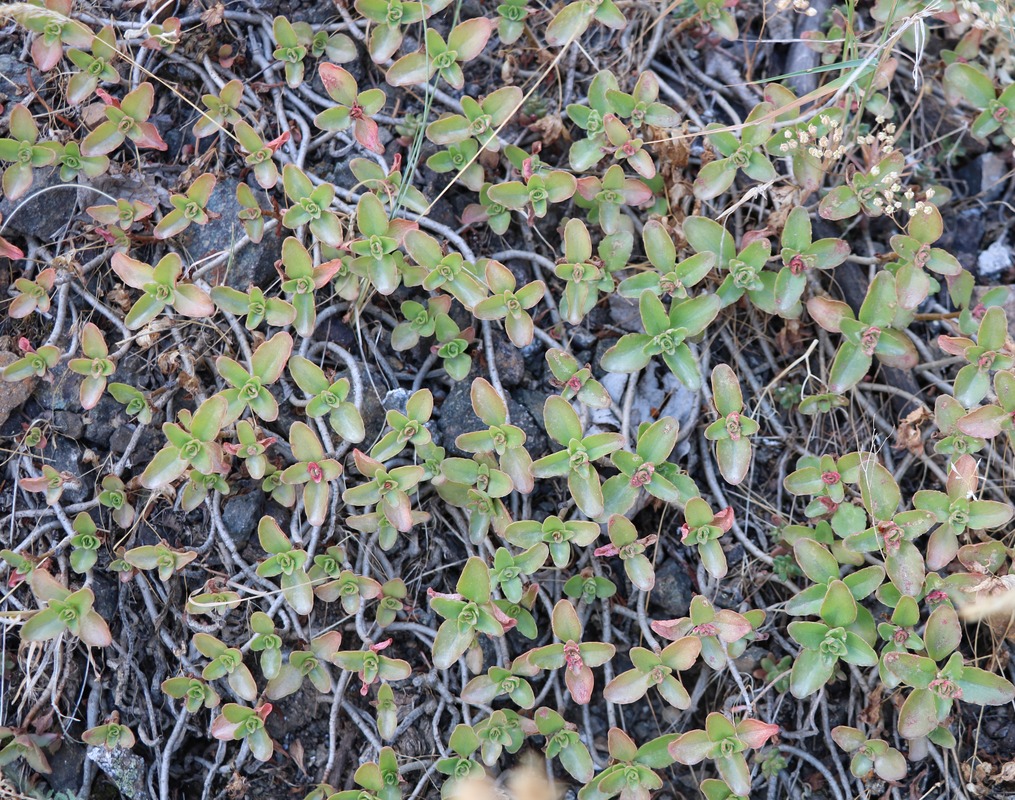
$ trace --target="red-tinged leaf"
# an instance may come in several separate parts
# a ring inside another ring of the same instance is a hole
[[[349,107],[353,106],[356,101],[358,93],[358,87],[355,78],[346,70],[339,66],[329,63],[322,63],[319,68],[319,73],[326,90],[331,98],[342,105]]]
[[[374,120],[365,118],[357,119],[353,122],[353,132],[356,139],[363,147],[377,154],[383,154],[385,149],[379,138],[379,128],[377,124]]]
[[[212,317],[215,311],[215,306],[208,294],[198,287],[192,284],[178,284],[175,288],[174,309],[182,315],[194,318]]]

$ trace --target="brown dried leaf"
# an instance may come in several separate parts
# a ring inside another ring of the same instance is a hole
[[[292,743],[289,750],[289,754],[297,766],[304,775],[308,774],[305,767],[304,760],[304,747],[300,739],[295,739]]]
[[[222,23],[224,19],[225,6],[221,3],[217,3],[201,14],[201,20],[209,30]]]
[[[859,719],[872,728],[877,728],[881,726],[882,712],[882,698],[884,690],[884,685],[879,683],[869,696],[867,704],[860,714]]]
[[[540,135],[542,143],[547,146],[553,144],[564,135],[564,127],[560,116],[551,114],[541,118],[528,126],[530,130]]]
[[[896,434],[896,441],[892,448],[900,450],[906,450],[915,455],[919,456],[924,454],[924,444],[921,434],[921,428],[923,424],[933,419],[933,414],[925,407],[921,406],[908,414],[899,424]]]

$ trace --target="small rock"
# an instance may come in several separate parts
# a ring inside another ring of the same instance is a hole
[[[0,54],[0,75],[3,75],[4,80],[0,82],[0,98],[14,102],[23,99],[22,95],[30,91],[29,72],[36,81],[35,86],[41,85],[38,81],[40,74],[30,59],[22,59],[17,52]],[[12,36],[11,44],[17,46]]]
[[[304,681],[299,691],[273,703],[273,710],[265,722],[265,728],[273,739],[284,745],[288,744],[291,737],[297,736],[306,729],[307,721],[314,719],[320,705],[321,695],[308,681]]]
[[[241,208],[236,199],[236,189],[239,181],[227,177],[219,179],[212,194],[208,207],[220,216],[204,225],[192,225],[176,239],[187,252],[192,263],[206,258],[229,248],[246,233],[237,215]],[[279,279],[274,264],[281,255],[281,238],[268,234],[261,243],[256,245],[249,243],[235,251],[234,256],[222,269],[220,273],[211,276],[209,281],[212,285],[224,284],[241,291],[246,291],[253,285],[266,290]]]
[[[997,199],[1004,193],[1004,179],[1009,170],[1007,159],[994,152],[985,152],[975,160],[980,169],[980,188],[984,193],[982,198],[983,202],[991,202]]]
[[[32,377],[25,380],[17,382],[0,381],[0,425],[4,424],[12,412],[22,406],[31,395],[38,379]],[[21,357],[8,351],[0,351],[0,368],[6,367]]]
[[[77,440],[81,439],[85,430],[85,426],[81,414],[68,411],[55,411],[53,414],[53,429],[57,432],[70,439]],[[92,441],[93,444],[99,443],[104,444],[108,443],[110,437],[107,435],[104,440]],[[111,435],[112,429],[109,432]]]
[[[43,410],[55,412],[62,411],[81,412],[80,399],[80,376],[70,372],[65,363],[59,363],[50,372],[53,381],[38,383],[34,396],[35,400]]]
[[[1002,238],[995,241],[980,253],[977,260],[977,266],[981,277],[988,280],[994,279],[1011,268],[1013,263],[1013,250]]]
[[[85,191],[75,183],[66,183],[60,179],[58,170],[51,168],[42,168],[34,171],[33,183],[27,193],[14,202],[4,197],[0,202],[0,213],[5,223],[5,237],[10,238],[11,234],[35,237],[48,243],[65,226],[69,225],[73,218],[68,212],[75,208],[77,196],[86,201],[83,205],[90,205],[96,195]],[[40,190],[49,190],[37,196]]]
[[[364,387],[363,401],[360,410],[364,425],[365,435],[364,440],[359,446],[365,453],[379,437],[384,429],[385,424],[386,408],[381,398],[379,398],[373,387],[368,384]]]
[[[88,747],[87,756],[107,775],[122,795],[130,800],[148,800],[150,796],[146,787],[147,764],[144,760],[130,751],[119,748],[112,750],[102,746]]]
[[[616,293],[609,295],[608,300],[611,318],[616,326],[625,331],[639,333],[643,331],[638,301],[631,298],[625,298]]]
[[[114,432],[121,424],[123,407],[107,392],[102,397],[97,405],[78,418],[83,421],[84,435],[85,440],[94,445],[107,446]]]
[[[94,610],[105,619],[111,621],[117,616],[119,600],[120,583],[113,573],[104,569],[97,568],[93,570],[91,587],[94,594]]]
[[[668,558],[656,570],[656,582],[651,597],[651,602],[671,618],[683,617],[689,613],[689,605],[694,592],[694,584],[683,561],[675,558]]]
[[[484,429],[487,427],[473,411],[470,392],[471,384],[467,380],[454,384],[440,407],[441,414],[436,426],[443,438],[443,446],[452,454],[467,457],[472,455],[458,450],[454,443],[456,438],[463,433]],[[548,440],[545,433],[527,409],[523,406],[511,395],[506,399],[512,424],[522,429],[526,435],[525,447],[534,459],[546,454],[548,450]]]
[[[237,493],[224,498],[222,509],[222,520],[225,528],[230,537],[238,547],[242,547],[247,543],[261,518],[264,504],[264,493],[252,481],[251,490],[244,493]],[[244,492],[244,488],[240,488],[240,492]]]
[[[65,472],[73,476],[76,480],[65,485],[61,499],[64,504],[82,502],[92,495],[92,486],[87,482],[80,479],[83,471],[82,462],[83,447],[76,441],[58,434],[49,437],[46,448],[41,453],[40,462],[49,465],[61,473]]]
[[[67,795],[56,794],[57,797],[69,796],[74,797],[81,784],[81,779],[87,746],[69,736],[63,738],[59,749],[48,758],[52,771],[46,775],[46,782],[54,793],[67,792]]]
[[[164,443],[164,438],[157,426],[147,426],[134,444],[126,464],[128,468],[142,467],[147,464]],[[136,425],[123,423],[116,426],[109,440],[109,445],[111,452],[119,456],[125,453],[130,445]]]
[[[494,343],[494,355],[499,376],[502,385],[508,388],[518,386],[524,379],[526,372],[525,362],[522,352],[517,348],[505,337],[495,334]]]
[[[382,400],[382,405],[385,410],[395,410],[405,415],[408,400],[411,395],[408,390],[401,388],[397,388],[388,391]]]

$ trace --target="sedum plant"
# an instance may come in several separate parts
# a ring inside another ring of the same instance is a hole
[[[916,348],[904,332],[893,327],[897,305],[896,280],[890,272],[879,272],[871,283],[864,301],[856,317],[846,303],[825,298],[814,297],[806,303],[808,311],[817,324],[829,332],[841,334],[843,338],[829,371],[828,390],[833,393],[841,393],[855,386],[869,371],[875,354],[883,364],[901,369],[908,369],[915,365],[918,359]]]
[[[33,569],[28,580],[33,595],[43,607],[31,615],[21,628],[21,638],[27,642],[43,642],[62,636],[64,632],[68,632],[89,647],[108,647],[112,641],[111,633],[105,620],[93,608],[95,598],[91,588],[82,588],[72,592],[43,569]]]
[[[206,225],[211,218],[206,210],[216,183],[215,177],[209,173],[204,173],[195,179],[185,194],[174,194],[169,197],[173,209],[160,220],[153,232],[156,239],[166,239],[177,235],[187,229],[191,224]]]
[[[424,474],[423,467],[410,465],[395,467],[388,470],[381,461],[368,456],[354,449],[354,458],[357,469],[368,481],[346,489],[342,496],[343,502],[356,507],[375,505],[394,529],[400,532],[410,532],[417,520],[412,511],[409,493],[414,493]]]
[[[585,547],[593,543],[600,533],[599,526],[593,522],[578,520],[563,521],[560,517],[550,515],[540,523],[533,520],[522,520],[510,523],[505,530],[504,537],[509,543],[527,550],[542,542],[547,546],[549,556],[557,568],[564,569],[573,558],[573,548]]]
[[[850,763],[850,770],[853,775],[860,778],[866,778],[873,772],[881,779],[887,781],[901,781],[907,773],[906,759],[901,752],[890,746],[884,739],[868,739],[862,731],[848,726],[837,726],[831,733],[833,739],[838,746],[846,752],[854,754]]]
[[[249,744],[251,754],[259,761],[266,762],[271,759],[274,749],[274,745],[265,728],[265,721],[272,710],[272,705],[268,703],[261,704],[252,709],[238,704],[228,703],[223,707],[219,716],[212,723],[211,730],[213,737],[221,741],[244,740]]]
[[[217,440],[228,413],[228,403],[222,396],[213,396],[204,401],[193,413],[183,410],[179,412],[179,423],[165,422],[161,428],[169,442],[151,460],[141,476],[141,484],[150,490],[169,485],[191,467],[205,474],[222,471],[223,467],[223,456],[221,447]]]
[[[773,128],[771,117],[774,107],[768,103],[760,103],[753,108],[744,121],[739,138],[729,130],[724,130],[722,125],[714,123],[706,128],[706,135],[712,148],[721,156],[702,167],[694,184],[694,195],[703,201],[713,199],[729,189],[739,171],[756,181],[764,183],[776,180],[779,176],[764,150],[764,145],[771,135]]]
[[[56,272],[52,267],[41,270],[34,279],[22,277],[15,280],[14,285],[17,295],[8,307],[7,312],[8,316],[13,319],[22,319],[37,311],[42,314],[48,313],[51,306],[51,294],[55,285],[57,276]]]
[[[179,255],[171,252],[162,257],[154,267],[118,252],[112,256],[111,266],[119,278],[130,287],[144,293],[133,305],[123,322],[129,330],[135,330],[147,324],[169,307],[175,312],[186,317],[199,318],[211,316],[216,308],[208,294],[194,284],[182,282],[183,264]]]
[[[612,763],[579,791],[579,799],[600,798],[607,800],[619,794],[622,797],[646,797],[663,786],[663,781],[655,771],[669,767],[674,761],[667,748],[677,737],[672,733],[655,738],[639,747],[631,737],[619,728],[613,727],[608,732],[608,749]]]
[[[569,723],[558,713],[549,708],[541,707],[535,712],[534,720],[538,733],[545,738],[544,751],[547,759],[556,759],[572,778],[581,783],[586,783],[594,777],[594,768],[591,755],[576,730],[574,725]]]
[[[491,292],[491,296],[480,301],[473,307],[473,312],[477,319],[486,320],[503,319],[504,329],[512,343],[517,347],[522,348],[532,343],[534,334],[534,325],[530,312],[544,297],[546,290],[545,284],[537,279],[517,289],[514,274],[500,262],[490,259],[485,264],[485,281]]]
[[[303,485],[302,497],[304,510],[309,524],[316,526],[323,525],[326,519],[330,492],[330,485],[340,477],[343,471],[342,465],[333,458],[328,458],[318,437],[309,426],[297,420],[290,428],[289,442],[295,463],[285,469],[281,476],[282,482],[289,486]]]
[[[322,63],[319,68],[319,75],[329,96],[335,103],[333,107],[322,112],[315,117],[314,124],[322,130],[340,132],[351,128],[357,142],[371,152],[383,154],[384,146],[380,143],[378,124],[371,118],[382,109],[386,101],[385,93],[379,87],[360,91],[355,78],[343,68],[329,63]]]
[[[700,370],[688,343],[689,339],[702,333],[718,314],[722,303],[716,295],[703,295],[672,303],[668,311],[659,298],[650,290],[645,290],[640,297],[639,306],[644,333],[626,334],[602,356],[601,367],[607,371],[626,373],[635,372],[646,367],[654,356],[659,355],[678,380],[694,391],[701,386]]]
[[[636,588],[644,592],[650,592],[655,584],[655,575],[652,562],[645,554],[645,550],[659,539],[655,533],[639,538],[637,530],[631,521],[619,514],[614,514],[608,520],[608,530],[610,544],[596,548],[593,554],[597,557],[619,556],[624,566],[625,573]]]
[[[30,189],[34,179],[34,170],[52,164],[56,158],[56,151],[44,143],[38,143],[39,129],[31,113],[26,106],[18,104],[12,109],[8,126],[9,138],[0,139],[0,160],[11,164],[4,171],[0,184],[5,195],[13,201],[19,199]]]
[[[738,378],[728,365],[720,364],[713,369],[711,379],[713,402],[720,417],[708,426],[704,432],[705,438],[715,442],[715,454],[720,473],[729,485],[739,485],[745,478],[751,465],[752,449],[750,437],[758,432],[759,426],[755,420],[743,415],[743,400]]]
[[[699,497],[693,497],[687,501],[684,512],[686,522],[680,527],[681,541],[688,546],[696,546],[704,568],[714,578],[720,579],[727,574],[727,561],[719,540],[734,524],[734,512],[731,506],[717,513],[712,510],[708,503]]]
[[[97,562],[98,550],[102,543],[93,519],[87,512],[80,512],[75,518],[73,524],[74,535],[71,539],[71,545],[73,549],[70,556],[71,567],[76,573],[81,574],[87,573]]]
[[[736,658],[745,650],[754,631],[763,623],[765,616],[764,611],[752,610],[741,614],[728,609],[717,609],[703,595],[695,595],[690,602],[690,616],[671,620],[659,620],[651,622],[651,630],[668,640],[676,641],[688,636],[695,636],[701,640],[701,657],[713,670],[720,670],[726,667],[728,658]]]
[[[707,759],[712,760],[721,778],[735,794],[746,796],[751,793],[751,775],[746,761],[745,750],[762,748],[770,738],[778,733],[779,726],[748,718],[734,723],[719,713],[713,712],[707,716],[704,730],[693,730],[681,735],[669,745],[669,753],[679,763],[693,765]]]
[[[291,230],[295,230],[305,225],[309,227],[311,233],[318,241],[336,248],[343,244],[343,232],[341,222],[335,212],[330,210],[335,194],[335,187],[329,183],[322,183],[316,187],[308,176],[299,168],[291,164],[286,164],[282,172],[284,194],[293,203],[283,214],[282,225]],[[283,262],[288,266],[288,261],[283,252]],[[300,276],[290,275],[290,279]]]
[[[287,332],[280,332],[258,346],[252,354],[249,371],[227,356],[220,356],[216,361],[216,367],[219,374],[230,386],[219,394],[228,402],[224,425],[232,424],[249,408],[258,418],[266,422],[273,422],[278,416],[279,410],[278,403],[267,387],[279,380],[288,361],[293,345],[292,337]]]
[[[435,0],[431,2],[417,2],[413,0],[355,0],[355,9],[373,24],[368,43],[368,51],[375,64],[381,64],[391,58],[398,50],[404,38],[403,25],[411,25],[427,18],[446,7],[451,0]]]
[[[155,125],[148,121],[154,105],[154,89],[151,83],[145,82],[118,101],[103,92],[101,96],[106,105],[104,111],[106,120],[93,129],[82,141],[80,147],[81,155],[90,158],[109,154],[129,139],[136,148],[164,151],[169,147],[162,139]]]
[[[902,652],[886,653],[884,657],[887,668],[912,690],[899,709],[898,733],[907,740],[928,737],[947,746],[953,746],[954,739],[948,731],[938,731],[948,721],[955,700],[991,706],[1008,704],[1015,696],[1015,687],[1006,679],[981,668],[968,665],[956,650],[962,638],[962,631],[956,611],[948,605],[941,605],[930,614],[923,637],[927,655]]]
[[[264,515],[257,526],[258,538],[262,548],[270,555],[257,566],[257,574],[267,578],[280,576],[282,594],[286,601],[298,614],[307,615],[312,611],[314,603],[313,589],[305,568],[308,555],[305,550],[295,547],[272,517]]]
[[[623,447],[623,437],[613,433],[603,433],[586,436],[578,415],[567,401],[556,395],[546,399],[544,407],[544,418],[548,435],[565,449],[534,461],[531,468],[532,475],[538,478],[567,477],[569,491],[579,509],[587,516],[594,519],[602,515],[605,509],[602,483],[593,462]]]
[[[339,631],[329,631],[312,639],[309,644],[309,650],[294,650],[289,654],[288,663],[282,664],[278,672],[268,683],[265,689],[265,696],[272,700],[281,699],[297,692],[303,684],[304,679],[308,679],[317,691],[323,693],[331,692],[333,685],[332,675],[327,665],[339,650],[341,644],[342,636]]]
[[[165,583],[169,581],[173,575],[183,570],[185,566],[197,558],[196,552],[171,548],[166,542],[163,541],[156,545],[145,545],[133,548],[123,553],[123,560],[132,567],[139,570],[157,570],[160,580]]]
[[[583,641],[583,626],[572,603],[567,600],[561,600],[554,607],[551,619],[553,633],[559,642],[531,650],[522,657],[526,663],[538,669],[565,669],[565,683],[576,704],[583,705],[590,701],[594,685],[593,667],[601,666],[612,658],[616,649],[613,644]]]
[[[313,418],[327,417],[332,429],[346,441],[353,443],[361,442],[365,436],[363,420],[355,404],[348,399],[351,386],[350,381],[345,377],[331,382],[321,368],[299,355],[290,357],[288,364],[290,374],[298,387],[311,397],[306,407],[307,415]]]
[[[690,707],[691,699],[676,673],[690,669],[697,660],[701,650],[701,639],[689,635],[673,642],[657,652],[641,647],[631,648],[629,655],[633,668],[614,677],[604,689],[604,696],[610,703],[629,704],[640,701],[653,687],[665,701],[675,708],[683,710]]]
[[[68,369],[84,378],[81,383],[79,395],[82,408],[87,411],[95,407],[104,393],[108,378],[115,370],[115,365],[108,357],[109,353],[103,334],[97,326],[89,322],[83,327],[81,335],[82,358],[72,359],[68,362]]]
[[[446,42],[437,30],[428,27],[425,33],[425,46],[416,52],[403,56],[388,68],[386,75],[387,83],[396,87],[427,83],[436,75],[454,89],[461,90],[464,85],[464,75],[461,65],[478,57],[485,47],[493,30],[493,23],[485,17],[477,17],[459,23],[449,31]]]
[[[369,645],[362,651],[339,651],[330,660],[341,669],[356,672],[362,683],[361,694],[366,695],[371,685],[378,681],[393,682],[404,680],[411,675],[411,667],[406,661],[385,656],[380,653],[391,644],[392,639]]]
[[[434,665],[439,669],[448,669],[474,644],[477,632],[496,637],[504,636],[506,617],[492,604],[490,571],[481,559],[473,557],[467,561],[456,586],[456,594],[444,595],[428,590],[432,610],[444,619],[437,631],[432,650]]]

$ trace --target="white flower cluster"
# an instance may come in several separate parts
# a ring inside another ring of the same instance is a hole
[[[778,11],[785,11],[790,9],[808,16],[816,16],[817,10],[811,7],[810,0],[776,0],[775,5]]]
[[[846,148],[843,144],[843,130],[838,120],[823,114],[818,119],[828,132],[821,135],[818,126],[811,124],[805,129],[790,128],[785,130],[784,135],[785,141],[780,143],[779,148],[781,152],[789,154],[801,147],[806,147],[809,154],[818,159],[833,161],[842,158],[846,152]]]
[[[895,123],[890,122],[886,123],[885,117],[879,116],[876,119],[876,123],[880,128],[876,131],[858,137],[858,143],[870,146],[877,145],[881,154],[890,154],[895,148],[896,139],[895,135],[897,129]]]
[[[1008,34],[1012,29],[1010,11],[1001,4],[994,2],[985,2],[974,0],[960,0],[956,7],[961,22],[975,29],[995,31]]]

